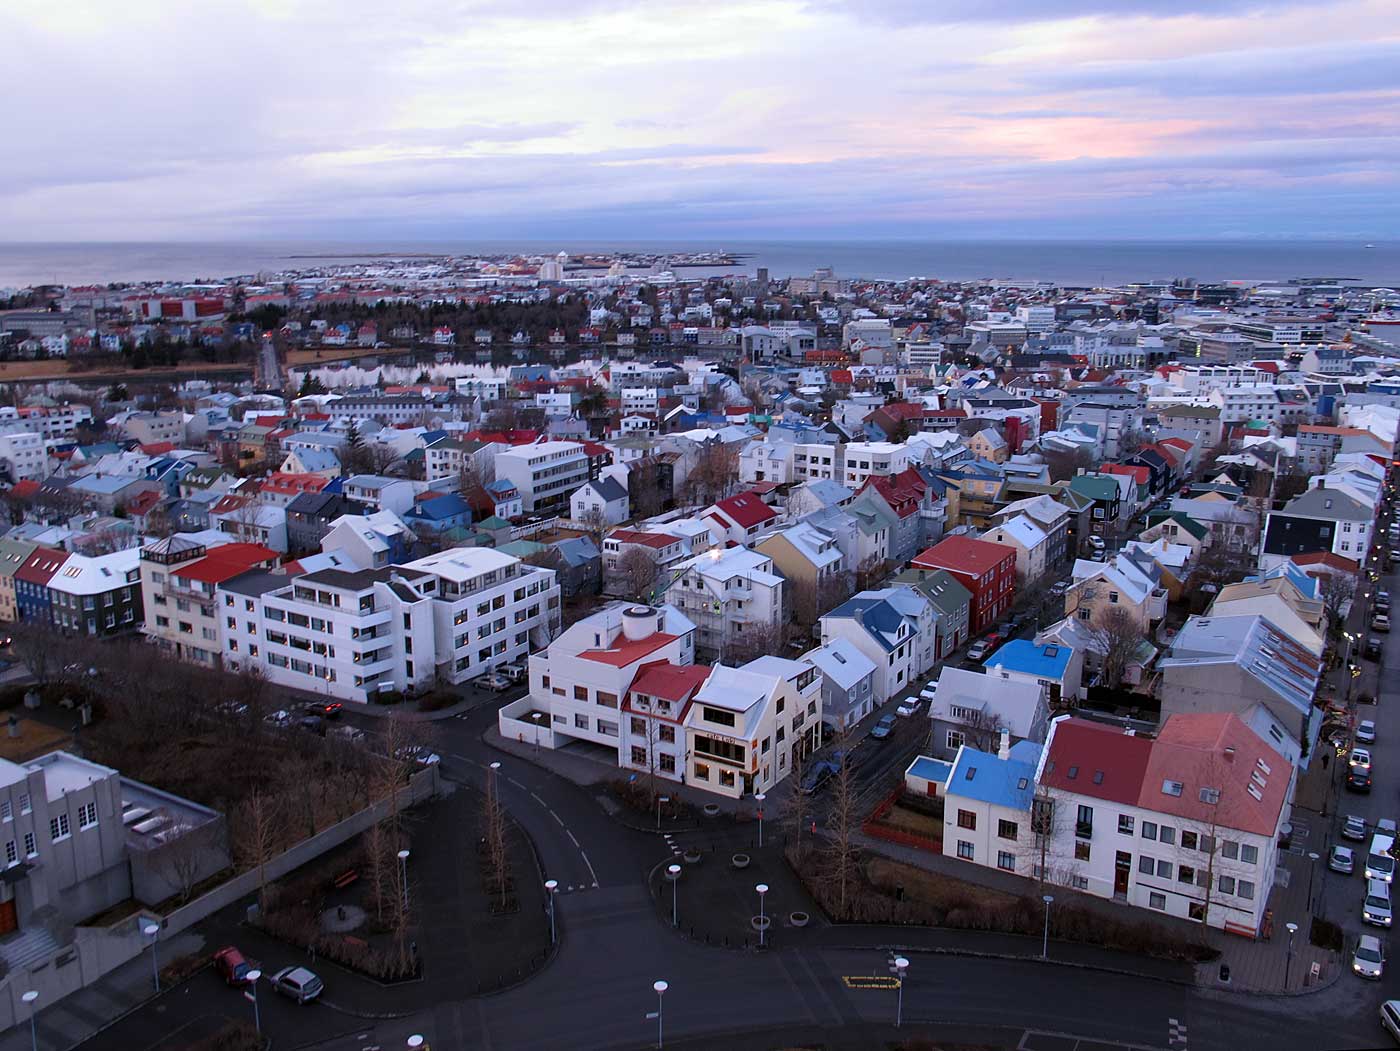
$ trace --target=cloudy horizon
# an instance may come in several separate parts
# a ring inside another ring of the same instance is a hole
[[[1183,0],[1164,15],[1160,3],[1068,0],[1050,17],[1032,0],[723,0],[702,5],[613,0],[544,0],[518,9],[497,0],[405,0],[393,8],[351,0],[232,0],[188,7],[138,0],[119,5],[73,0],[10,0],[10,155],[0,174],[0,238],[10,241],[318,238],[323,240],[912,238],[1372,238],[1400,236],[1400,33],[1392,0],[1320,3]]]

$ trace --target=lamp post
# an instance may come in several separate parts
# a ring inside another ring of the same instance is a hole
[[[1311,915],[1313,908],[1313,888],[1315,875],[1317,866],[1316,864],[1320,858],[1320,854],[1314,851],[1310,851],[1307,855],[1310,861],[1309,877],[1308,906]]]
[[[658,998],[658,1006],[656,1014],[658,1026],[658,1040],[657,1045],[658,1051],[664,1046],[663,1016],[662,1002],[664,993],[668,990],[668,983],[664,980],[658,980],[653,983],[653,988]]]
[[[558,887],[558,881],[553,879],[548,879],[544,885],[548,894],[551,944],[556,944],[555,905],[555,897]]]
[[[423,1049],[427,1047],[425,1039],[421,1034],[413,1034],[408,1037],[407,1042],[407,1048],[411,1051],[418,1051],[418,1049]]]
[[[1042,899],[1045,906],[1045,914],[1043,936],[1042,955],[1042,959],[1048,958],[1048,934],[1050,915],[1050,909],[1054,899],[1053,895],[1045,894]]]
[[[681,865],[673,863],[668,866],[667,871],[667,878],[672,882],[673,896],[673,927],[678,927],[678,919],[677,886],[681,872]]]
[[[760,903],[760,916],[759,931],[760,939],[759,944],[761,948],[765,945],[766,921],[766,917],[764,900],[769,888],[767,884],[760,883],[756,885],[755,889],[759,895]]]
[[[670,796],[658,796],[657,799],[656,822],[656,826],[659,831],[661,825],[661,810],[662,804],[670,802]]]
[[[1293,953],[1293,948],[1294,936],[1299,928],[1296,923],[1290,922],[1285,925],[1288,933],[1288,941],[1285,976],[1285,991],[1289,987],[1291,976],[1291,964]]]
[[[755,795],[755,800],[758,805],[757,813],[758,823],[758,846],[762,849],[763,843],[763,805],[766,798],[765,794],[760,792]]]
[[[909,966],[909,959],[902,957],[896,957],[894,963],[899,979],[897,997],[896,1028],[900,1027],[902,1023],[902,992],[904,980]]]
[[[257,996],[257,983],[263,974],[257,969],[248,971],[247,978],[249,990],[248,996],[253,1005],[255,1020],[255,1030],[257,1035],[261,1036],[259,1007]]]
[[[21,999],[29,1008],[29,1018],[31,1025],[31,1041],[32,1051],[38,1051],[36,1026],[35,1017],[36,1013],[35,1002],[40,995],[37,991],[32,990],[24,992]]]
[[[160,991],[160,986],[157,954],[158,937],[160,928],[158,924],[150,923],[143,927],[143,934],[151,939],[152,957],[153,982],[156,993]]]
[[[409,900],[408,893],[408,885],[406,871],[406,863],[410,854],[409,850],[405,848],[398,851],[397,856],[399,862],[402,893],[402,908],[405,914],[407,913]]]

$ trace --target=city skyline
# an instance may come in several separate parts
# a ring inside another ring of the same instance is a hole
[[[524,15],[490,3],[406,3],[387,21],[378,9],[316,3],[237,2],[195,12],[151,4],[25,3],[12,18],[15,141],[27,142],[0,177],[0,227],[12,241],[243,238],[633,238],[1078,237],[1107,239],[1301,237],[1381,239],[1398,233],[1400,97],[1393,86],[1400,36],[1384,34],[1387,3],[1184,3],[1162,17],[1147,3],[1061,5],[1049,20],[1031,3],[913,3],[908,0],[777,0],[670,7],[615,0],[536,4]]]

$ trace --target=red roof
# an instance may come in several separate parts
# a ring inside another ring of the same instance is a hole
[[[925,568],[946,569],[951,572],[979,576],[991,571],[1008,560],[1014,562],[1016,555],[1015,549],[996,543],[962,536],[948,537],[917,555],[911,564]]]
[[[680,542],[680,538],[662,533],[653,533],[622,529],[618,529],[608,534],[608,539],[612,539],[621,543],[641,545],[658,549]]]
[[[1330,552],[1311,552],[1292,555],[1290,560],[1300,566],[1309,566],[1314,565],[1325,566],[1338,571],[1353,574],[1357,573],[1360,567],[1358,562]]]
[[[32,479],[24,479],[14,484],[9,493],[17,499],[31,499],[38,495],[41,488],[40,482]]]
[[[578,654],[579,657],[620,668],[633,664],[665,645],[676,640],[678,636],[663,632],[654,632],[651,636],[638,640],[629,640],[619,633],[615,646],[605,649],[587,650]]]
[[[465,439],[515,446],[537,443],[541,436],[541,431],[527,429],[525,430],[493,431],[474,430],[468,433]]]
[[[715,503],[714,509],[735,524],[746,529],[761,525],[777,517],[777,512],[766,504],[755,492],[747,492]]]
[[[148,455],[157,456],[172,451],[176,447],[174,443],[167,441],[161,441],[142,444],[139,445],[139,449],[144,453]]]
[[[32,584],[47,585],[52,576],[60,569],[70,556],[68,551],[42,547],[35,550],[17,570],[14,575],[16,580]]]
[[[159,503],[162,497],[160,491],[149,490],[139,493],[127,502],[125,510],[130,515],[143,515],[150,511],[155,505]]]
[[[1152,742],[1149,738],[1128,735],[1121,729],[1076,718],[1065,718],[1054,723],[1041,781],[1046,786],[1127,805],[1137,805],[1142,793],[1145,774],[1151,758]]]
[[[868,478],[862,490],[873,486],[900,518],[907,518],[911,514],[917,513],[927,488],[927,483],[917,470],[909,467],[898,474],[890,476],[873,475]]]
[[[261,490],[276,493],[291,493],[318,492],[323,489],[330,483],[329,479],[317,474],[282,472],[274,472],[262,483]]]
[[[1177,437],[1169,437],[1157,443],[1160,446],[1167,446],[1184,452],[1188,452],[1193,448],[1192,443],[1185,439]]]
[[[277,566],[278,553],[259,544],[243,543],[231,543],[211,549],[203,558],[174,570],[170,576],[193,581],[217,584],[261,565]]]
[[[1138,484],[1147,485],[1150,481],[1150,469],[1145,466],[1136,466],[1113,463],[1104,463],[1099,466],[1098,472],[1108,474],[1131,476]]]
[[[711,670],[707,665],[675,665],[667,661],[659,661],[642,667],[630,687],[630,691],[676,702],[688,700],[709,677]]]

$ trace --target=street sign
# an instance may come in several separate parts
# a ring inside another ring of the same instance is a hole
[[[653,1012],[647,1012],[645,1016],[646,1020],[655,1020],[660,1017],[659,1012]]]
[[[256,998],[252,992],[245,990],[242,994],[244,998],[250,1002],[254,1002]]]

